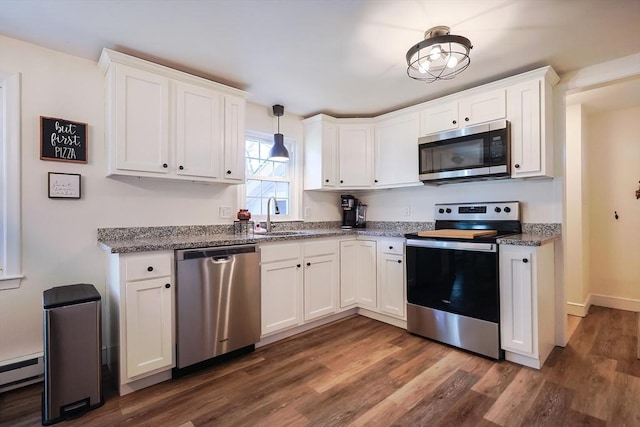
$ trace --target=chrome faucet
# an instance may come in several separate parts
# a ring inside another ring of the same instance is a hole
[[[266,228],[266,232],[268,233],[272,231],[271,220],[271,211],[270,206],[272,199],[275,207],[274,212],[277,216],[280,212],[278,207],[277,200],[273,197],[269,197],[268,201],[267,202],[267,215]]]

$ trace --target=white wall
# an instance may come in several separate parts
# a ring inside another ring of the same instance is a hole
[[[592,294],[611,298],[636,301],[637,306],[640,301],[640,200],[636,200],[635,193],[639,186],[640,174],[640,107],[636,107],[589,116],[588,129],[588,159],[586,168],[588,172],[589,194],[592,202],[589,206],[590,250],[590,290]],[[619,216],[617,221],[613,215],[616,210]]]
[[[237,187],[218,184],[209,185],[136,178],[106,178],[104,134],[105,120],[104,78],[96,63],[9,38],[0,35],[0,70],[21,73],[22,185],[22,242],[24,279],[20,288],[0,291],[0,362],[42,352],[42,291],[55,286],[77,283],[93,283],[103,296],[105,283],[105,255],[96,245],[96,230],[101,227],[206,224],[232,222],[218,219],[218,207],[222,205],[232,206],[234,213],[237,209]],[[90,124],[88,141],[89,160],[87,165],[39,160],[39,116],[52,116]],[[50,171],[82,174],[82,198],[78,200],[53,200],[47,198],[47,174]],[[336,220],[338,208],[332,194],[316,194],[305,198],[304,202],[309,208],[311,220]],[[247,104],[247,129],[272,134],[276,127],[269,107]],[[301,118],[286,113],[279,124],[286,137],[301,141],[303,136]],[[332,204],[336,206],[325,215],[323,211]]]

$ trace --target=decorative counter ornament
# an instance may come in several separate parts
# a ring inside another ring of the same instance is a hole
[[[251,219],[251,213],[247,210],[249,209],[239,209],[238,213],[237,214],[237,219],[241,221],[247,221]]]

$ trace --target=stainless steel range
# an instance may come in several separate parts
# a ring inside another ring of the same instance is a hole
[[[407,328],[409,332],[500,360],[504,353],[500,350],[499,321],[499,278],[497,237],[521,233],[519,202],[487,202],[483,203],[435,204],[435,230],[407,234],[406,256],[407,280]]]

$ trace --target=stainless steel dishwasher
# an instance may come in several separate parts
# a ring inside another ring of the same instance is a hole
[[[261,305],[259,254],[255,245],[242,245],[211,248],[176,250],[176,269],[177,281],[176,285],[177,329],[177,368],[181,369],[226,353],[247,347],[251,350],[254,344],[259,341],[261,329]]]

